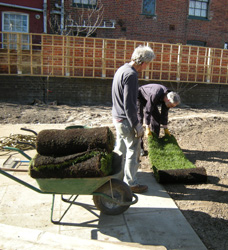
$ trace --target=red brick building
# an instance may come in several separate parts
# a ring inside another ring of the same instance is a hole
[[[38,0],[34,1],[20,0],[0,0],[0,30],[7,32],[30,33],[48,33],[48,18],[49,4],[49,0]]]
[[[50,7],[49,0],[38,0],[34,1],[20,0],[2,0],[0,3],[0,31],[5,32],[11,32],[9,33],[4,33],[0,36],[1,44],[0,48],[18,49],[17,43],[19,39],[24,44],[20,47],[23,49],[29,49],[30,45],[28,44],[31,42],[38,44],[40,44],[40,37],[33,36],[29,36],[29,33],[49,33],[48,19],[49,17],[49,9]],[[34,45],[32,49],[36,49]]]
[[[228,40],[228,28],[227,24],[228,16],[227,0],[176,0],[172,1],[168,0],[101,0],[104,10],[103,21],[93,35],[98,37],[107,38],[149,41],[165,43],[178,43],[210,47],[222,48],[226,47]],[[61,15],[61,5],[69,12],[75,13],[76,8],[82,8],[87,9],[95,6],[100,0],[51,0],[51,9],[55,11],[57,10],[55,3],[58,3],[59,18]]]

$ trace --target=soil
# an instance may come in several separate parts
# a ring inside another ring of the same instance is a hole
[[[176,184],[165,184],[164,186],[192,227],[209,250],[224,250],[228,249],[228,153],[228,107],[221,106],[203,107],[191,107],[182,105],[182,106],[171,109],[169,113],[169,127],[170,131],[176,138],[186,157],[198,167],[205,167],[208,177],[208,182],[205,184],[192,185]],[[7,103],[0,103],[1,114],[0,115],[0,124],[20,124],[57,123],[64,123],[74,125],[85,125],[94,127],[105,126],[109,126],[115,132],[112,124],[111,107],[107,106],[75,106],[57,105],[54,103],[47,105],[36,101],[33,105],[26,105]],[[141,157],[141,170],[152,170],[148,157]]]

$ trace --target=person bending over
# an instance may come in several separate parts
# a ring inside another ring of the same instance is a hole
[[[163,85],[153,83],[141,86],[138,91],[137,105],[138,111],[138,120],[142,125],[144,121],[146,125],[146,136],[153,134],[150,132],[152,131],[158,135],[159,137],[161,125],[163,125],[164,130],[165,134],[170,134],[167,124],[168,122],[168,113],[169,109],[177,106],[180,102],[180,96],[175,92],[171,91]],[[141,140],[141,156],[146,155],[143,144],[143,140]],[[161,106],[160,112],[159,110],[159,106]]]

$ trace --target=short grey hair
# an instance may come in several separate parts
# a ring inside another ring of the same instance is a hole
[[[131,60],[135,62],[138,65],[140,65],[145,62],[146,63],[148,63],[152,61],[155,57],[155,55],[153,51],[150,46],[145,46],[139,45],[134,51],[132,55]]]
[[[180,104],[181,100],[179,94],[175,92],[172,91],[167,94],[167,98],[169,99],[170,103],[175,104]]]

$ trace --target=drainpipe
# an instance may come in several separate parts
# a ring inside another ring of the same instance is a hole
[[[61,0],[61,33],[63,33],[64,27],[64,0]]]
[[[44,0],[43,5],[43,32],[46,33],[47,33],[47,0]]]

